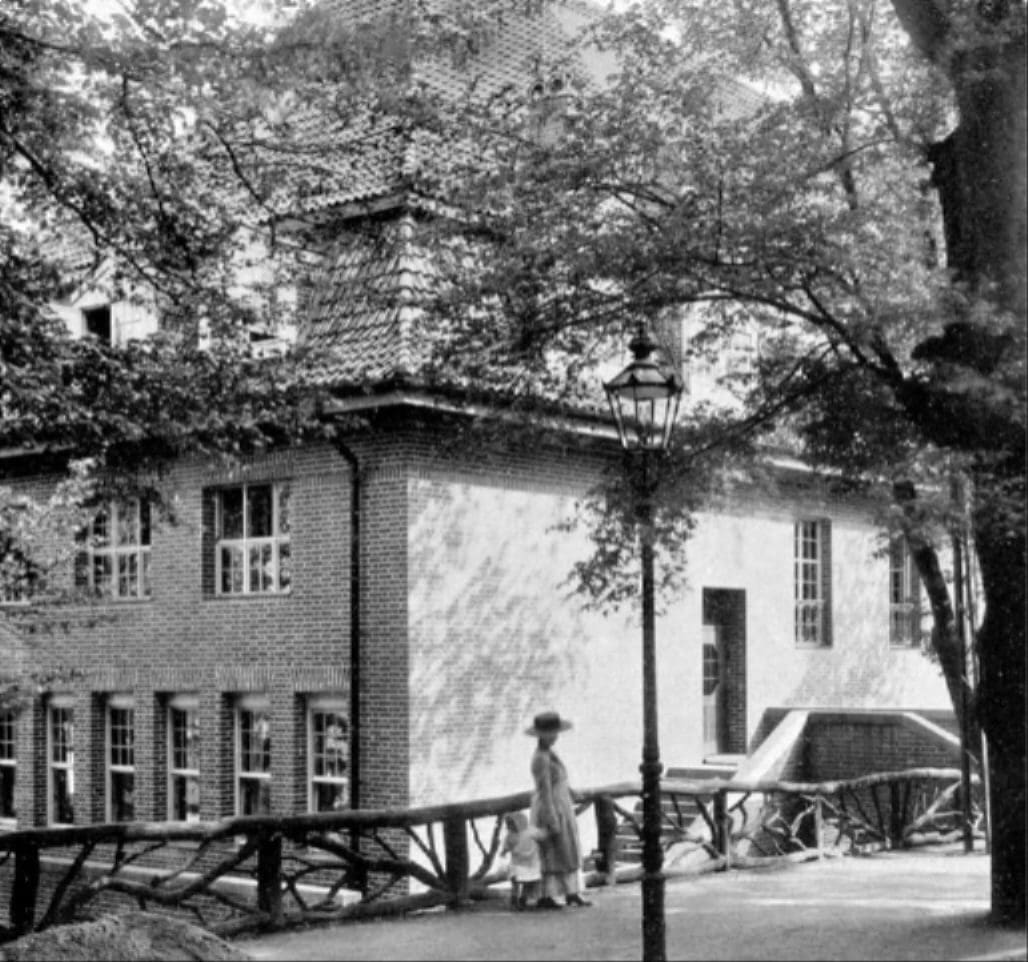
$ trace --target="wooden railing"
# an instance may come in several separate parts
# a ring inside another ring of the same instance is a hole
[[[497,866],[503,815],[529,807],[529,791],[500,797],[401,810],[366,810],[273,817],[236,817],[213,823],[127,823],[30,829],[0,835],[0,871],[10,872],[10,925],[3,934],[10,938],[79,917],[86,906],[112,894],[149,906],[177,907],[220,934],[310,922],[382,915],[485,897],[504,876]],[[957,769],[916,769],[843,781],[816,783],[664,780],[666,871],[673,875],[691,862],[690,871],[767,863],[768,858],[804,858],[876,847],[899,847],[948,836],[960,828]],[[579,815],[593,809],[599,843],[586,884],[609,884],[638,877],[638,867],[618,862],[618,823],[641,830],[634,812],[622,800],[640,796],[640,783],[635,781],[575,792]],[[688,798],[698,815],[688,813],[680,803]]]

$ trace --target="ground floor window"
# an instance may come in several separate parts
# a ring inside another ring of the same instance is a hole
[[[52,824],[72,824],[74,820],[74,708],[71,696],[54,696],[47,705],[48,804],[47,809],[48,822]]]
[[[350,736],[346,701],[342,697],[313,696],[308,705],[309,808],[312,812],[338,811],[349,807],[349,782]]]
[[[199,704],[196,695],[175,695],[169,699],[167,708],[168,754],[168,818],[174,821],[194,822],[200,820],[200,762],[199,757],[200,745]]]
[[[15,799],[14,795],[16,776],[15,714],[12,710],[0,711],[0,822],[12,821],[16,818]]]
[[[132,821],[135,817],[134,796],[135,788],[135,757],[134,752],[135,720],[133,699],[126,695],[111,695],[107,702],[107,819],[114,822]]]
[[[236,813],[242,815],[261,815],[270,813],[271,765],[271,716],[269,699],[263,695],[244,695],[237,698],[235,710],[236,748]]]

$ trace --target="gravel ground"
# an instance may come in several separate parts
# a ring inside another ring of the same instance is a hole
[[[667,951],[669,959],[806,960],[1026,960],[1026,933],[987,925],[989,890],[988,857],[979,852],[968,855],[956,848],[836,859],[771,869],[755,869],[668,880],[665,890]],[[271,935],[235,943],[255,960],[562,960],[637,960],[641,955],[640,886],[632,884],[590,891],[591,908],[515,913],[497,898],[458,912],[440,909],[398,919],[366,921]]]

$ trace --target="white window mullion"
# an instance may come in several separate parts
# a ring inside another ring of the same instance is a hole
[[[285,559],[289,554],[289,533],[283,530],[281,500],[288,497],[286,485],[268,483],[221,490],[216,497],[215,582],[217,595],[238,595],[281,593],[289,591],[291,580]],[[268,530],[257,533],[250,522],[255,490],[266,489],[270,504],[268,523],[262,527]],[[225,497],[231,492],[238,494],[242,515],[238,534],[226,535]]]
[[[314,696],[309,700],[307,713],[308,745],[308,805],[311,812],[343,810],[349,806],[349,771],[350,755],[348,706],[344,698],[337,696]]]
[[[175,695],[167,702],[168,800],[168,819],[174,821],[194,822],[200,820],[200,786],[199,746],[200,730],[198,714],[199,701],[196,695]]]
[[[112,695],[107,699],[106,714],[106,814],[109,821],[132,821],[135,817],[135,732],[134,701],[130,695]]]
[[[47,705],[47,817],[50,824],[72,824],[74,820],[74,702],[72,696],[54,696]]]
[[[15,789],[17,774],[16,735],[16,716],[13,710],[0,711],[0,824],[12,822],[16,819],[15,796]]]
[[[240,815],[270,814],[271,752],[271,723],[270,704],[266,696],[256,695],[247,695],[238,697],[235,708],[235,759],[236,813]]]

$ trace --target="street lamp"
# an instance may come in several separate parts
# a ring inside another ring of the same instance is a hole
[[[643,959],[647,962],[663,962],[666,958],[664,908],[664,879],[662,871],[660,776],[663,768],[659,756],[654,611],[654,545],[653,500],[656,479],[650,459],[667,452],[683,386],[678,370],[653,360],[656,345],[642,324],[628,345],[634,357],[631,363],[604,386],[622,446],[630,457],[638,458],[640,470],[632,472],[636,520],[639,530],[642,568],[643,742],[642,758],[643,850],[642,911]]]

